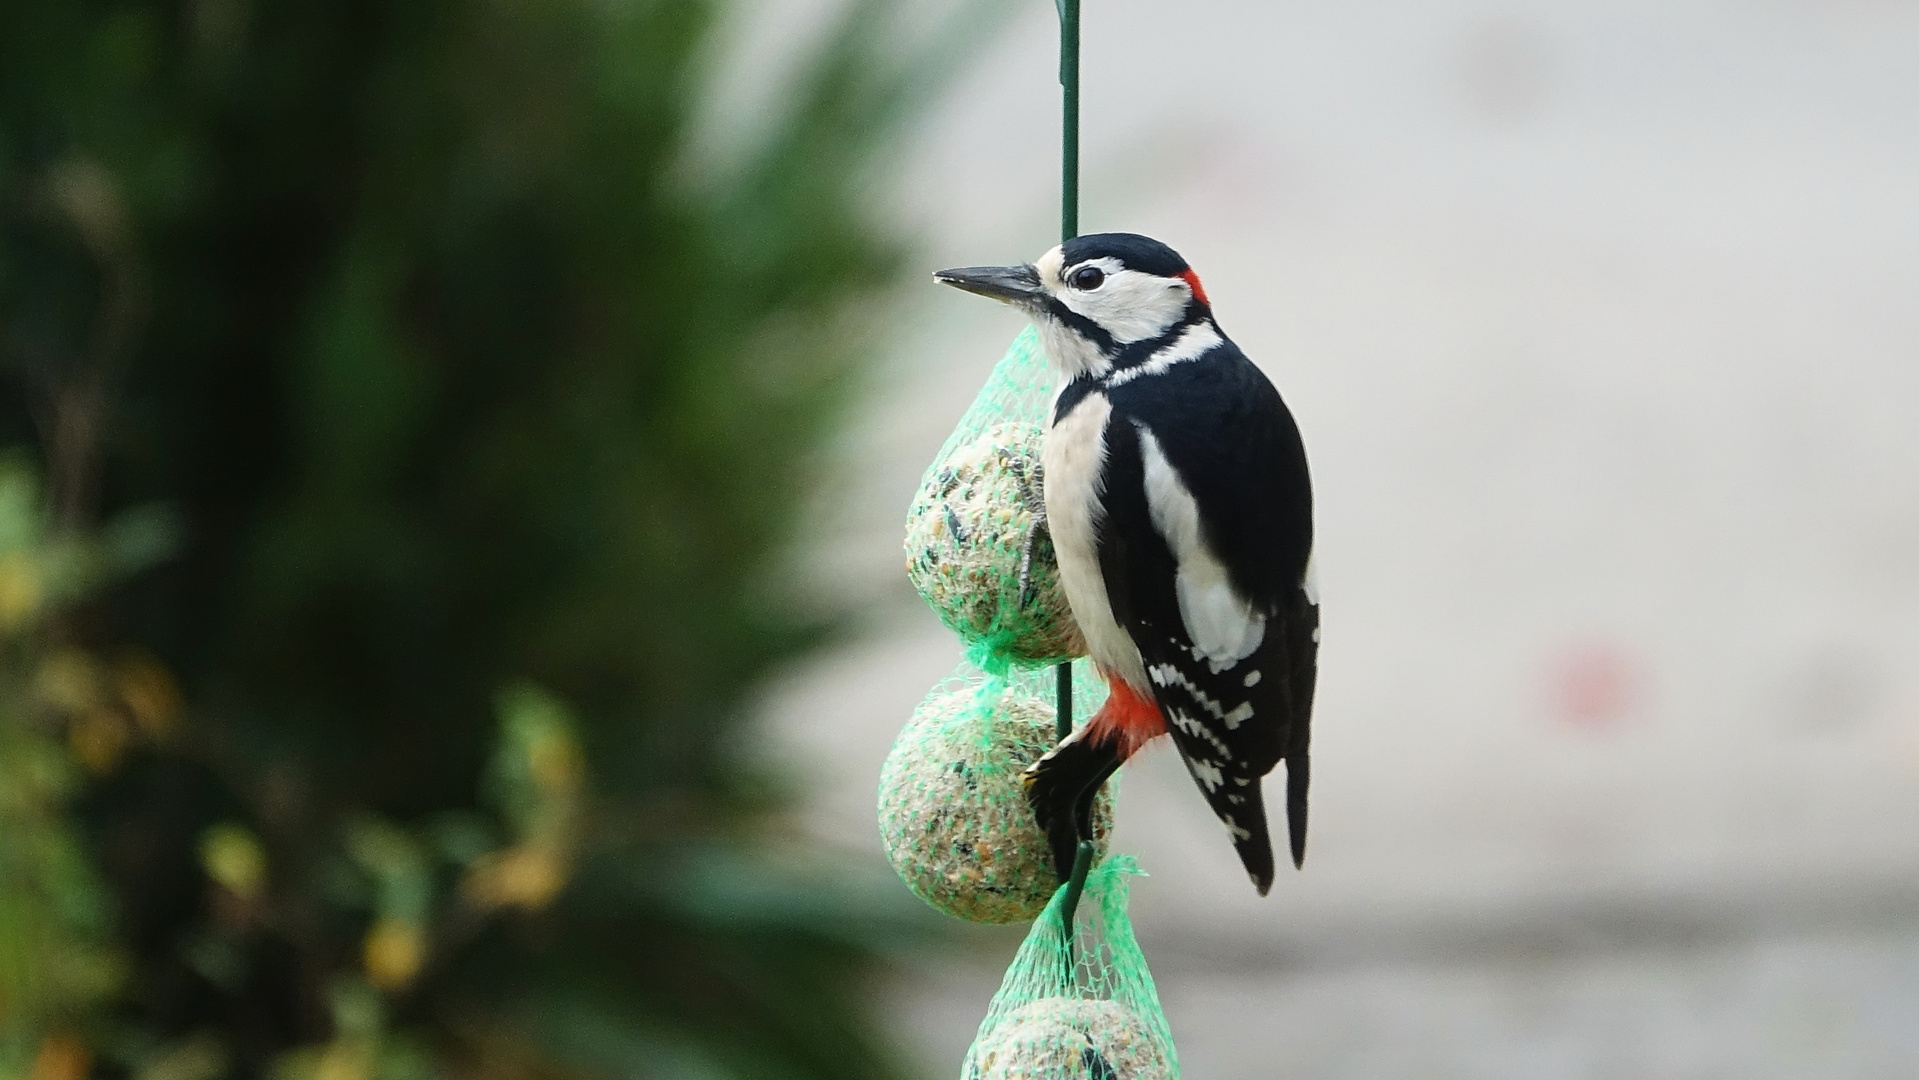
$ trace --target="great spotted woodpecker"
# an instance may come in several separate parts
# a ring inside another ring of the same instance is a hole
[[[1304,448],[1294,419],[1271,383],[1220,330],[1198,276],[1172,248],[1141,235],[1114,233],[1079,236],[1026,265],[948,269],[934,275],[943,283],[1009,303],[1030,316],[1061,381],[1043,444],[1044,503],[1066,597],[1110,693],[1099,713],[1027,770],[1027,792],[1063,880],[1090,825],[1091,798],[1122,762],[1149,740],[1168,733],[1262,896],[1269,890],[1275,870],[1260,781],[1282,759],[1287,762],[1287,814],[1293,863],[1304,860],[1309,775],[1308,742],[1319,632],[1318,599],[1311,569],[1313,533],[1311,488]]]

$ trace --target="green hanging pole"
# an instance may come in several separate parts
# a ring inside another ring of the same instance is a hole
[[[1058,665],[1056,669],[1056,731],[1058,739],[1062,741],[1071,735],[1074,727],[1073,704],[1072,698],[1073,690],[1072,666],[1071,661]]]
[[[1061,243],[1078,236],[1079,94],[1080,0],[1055,0],[1059,21],[1059,79],[1063,90],[1061,173]],[[1063,740],[1073,732],[1071,662],[1059,666],[1057,673],[1056,719],[1058,737]]]
[[[1080,72],[1080,0],[1055,0],[1060,26],[1060,64],[1059,77],[1063,92],[1062,141],[1061,237],[1062,243],[1078,235],[1079,124]]]
[[[1059,78],[1062,88],[1061,243],[1078,236],[1080,40],[1080,0],[1055,0],[1059,21]],[[1070,944],[1077,908],[1096,853],[1093,842],[1082,840],[1077,849],[1062,911]],[[1058,665],[1056,712],[1059,738],[1064,739],[1073,732],[1071,662]]]
[[[1062,906],[1062,916],[1067,935],[1068,952],[1071,952],[1076,919],[1076,912],[1082,896],[1085,884],[1096,854],[1095,844],[1091,841],[1081,841],[1077,848],[1072,872],[1066,884],[1067,893]]]

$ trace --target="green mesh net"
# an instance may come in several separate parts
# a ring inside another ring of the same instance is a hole
[[[989,673],[1060,662],[1085,653],[1084,646],[1061,587],[1051,539],[1044,527],[1040,449],[1055,380],[1030,326],[1014,341],[925,474],[909,509],[905,546],[909,579],[943,622],[966,642],[972,662]]]
[[[1060,887],[1029,932],[990,1005],[962,1068],[961,1080],[1175,1080],[1180,1075],[1177,1055],[1149,969],[1134,937],[1127,914],[1128,878],[1140,872],[1131,856],[1114,856],[1097,865],[1088,878],[1077,918],[1069,926],[1067,887]]]
[[[1054,671],[993,676],[965,665],[930,691],[901,733],[882,769],[879,798],[879,829],[889,861],[910,890],[937,909],[969,921],[999,924],[1031,920],[1044,909],[1058,884],[1047,842],[1026,800],[1020,774],[1057,742]],[[1085,660],[1075,664],[1074,715],[1088,717],[1103,701],[1106,689]],[[1111,826],[1115,784],[1109,783],[1095,802],[1095,840],[1103,854]]]
[[[928,693],[897,740],[882,769],[878,820],[887,858],[910,889],[934,908],[984,924],[1035,920],[968,1054],[961,1080],[1176,1080],[1179,1065],[1156,991],[1127,919],[1127,876],[1138,871],[1131,857],[1107,855],[1117,781],[1109,781],[1094,802],[1094,860],[1076,920],[1069,908],[1072,886],[1058,883],[1049,845],[1026,799],[1021,773],[1057,742],[1055,665],[1085,653],[1059,581],[1052,543],[1044,527],[1040,451],[1055,381],[1031,328],[1017,337],[927,471],[909,510],[906,537],[908,575],[924,599],[967,646],[967,663]],[[1102,705],[1107,688],[1084,659],[1073,661],[1072,714],[1083,722]]]

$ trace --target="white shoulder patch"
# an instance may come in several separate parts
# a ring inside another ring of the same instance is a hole
[[[1233,588],[1224,566],[1206,545],[1195,500],[1151,432],[1142,426],[1139,430],[1147,502],[1152,521],[1167,542],[1177,562],[1176,593],[1182,621],[1197,653],[1206,660],[1215,673],[1231,668],[1255,651],[1264,637],[1265,619]]]
[[[1105,386],[1109,388],[1120,386],[1137,378],[1161,374],[1178,364],[1193,361],[1220,345],[1224,341],[1210,322],[1201,322],[1188,327],[1175,341],[1159,350],[1139,365],[1119,370],[1105,377]]]

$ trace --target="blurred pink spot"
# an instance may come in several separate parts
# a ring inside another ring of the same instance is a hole
[[[1550,680],[1553,713],[1558,720],[1570,727],[1595,731],[1609,730],[1618,726],[1634,703],[1636,687],[1633,666],[1621,648],[1609,642],[1586,642],[1569,648],[1551,665]]]

